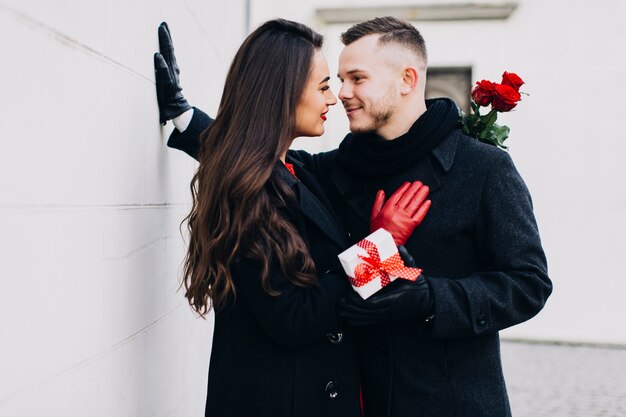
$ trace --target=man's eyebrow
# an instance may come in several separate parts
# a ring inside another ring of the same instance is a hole
[[[318,84],[322,84],[330,80],[330,76],[327,76]]]
[[[353,69],[346,72],[346,75],[350,75],[355,73],[364,72],[366,71],[359,69]],[[341,78],[341,76],[338,72],[337,77],[340,78]]]

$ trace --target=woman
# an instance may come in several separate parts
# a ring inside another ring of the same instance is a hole
[[[192,181],[193,206],[188,218],[189,246],[184,268],[184,283],[189,304],[202,316],[214,307],[215,325],[209,375],[206,415],[216,417],[279,416],[360,416],[357,362],[352,339],[336,316],[336,303],[349,290],[347,279],[340,272],[337,256],[347,245],[346,237],[331,212],[312,191],[318,191],[315,181],[295,163],[292,168],[285,156],[294,137],[322,135],[326,111],[337,102],[328,85],[329,75],[327,63],[321,51],[322,37],[304,25],[284,20],[274,20],[265,23],[247,37],[234,58],[227,77],[219,110],[210,130],[203,133],[199,167]]]
[[[231,65],[217,117],[214,121],[201,111],[191,112],[178,83],[178,69],[168,28],[164,23],[159,27],[160,54],[155,54],[158,102],[162,122],[173,118],[177,127],[167,145],[182,150],[197,159],[201,143],[200,166],[192,182],[193,207],[189,217],[190,244],[185,264],[186,297],[201,316],[214,307],[216,315],[206,409],[206,416],[360,416],[357,367],[352,336],[336,316],[336,302],[349,291],[346,277],[340,271],[336,255],[348,245],[345,234],[329,208],[330,204],[316,181],[300,162],[291,158],[287,151],[296,136],[320,136],[324,131],[325,114],[336,99],[328,87],[328,66],[321,51],[322,37],[304,25],[284,20],[273,20],[262,25],[245,40]],[[401,211],[399,201],[425,201],[427,191],[414,199],[421,185],[405,183],[383,206],[384,193],[378,195],[375,204],[376,226],[392,230],[400,223],[406,228],[407,218],[395,215]],[[427,200],[424,207],[410,203],[420,221],[430,205]]]

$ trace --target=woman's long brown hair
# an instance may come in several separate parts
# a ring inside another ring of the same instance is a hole
[[[199,167],[191,182],[192,208],[188,216],[189,245],[184,265],[184,277],[185,295],[193,309],[203,316],[213,307],[219,311],[236,292],[231,267],[236,259],[247,258],[261,263],[261,284],[267,293],[276,295],[269,282],[270,263],[277,262],[285,276],[294,284],[300,286],[312,286],[318,282],[314,274],[314,265],[304,241],[286,214],[296,201],[293,191],[281,180],[274,168],[280,157],[288,148],[295,135],[295,109],[304,90],[312,65],[314,52],[322,47],[323,37],[304,25],[278,18],[265,23],[248,36],[239,49],[230,67],[217,116],[210,129],[201,135],[202,146]]]

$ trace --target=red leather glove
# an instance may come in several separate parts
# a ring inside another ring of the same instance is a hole
[[[429,187],[422,184],[419,180],[412,183],[406,182],[399,188],[394,193],[385,204],[385,194],[383,190],[379,190],[372,208],[370,220],[370,233],[382,227],[392,234],[396,245],[405,245],[415,228],[420,225],[429,209],[431,205],[431,201],[426,199],[429,192]]]

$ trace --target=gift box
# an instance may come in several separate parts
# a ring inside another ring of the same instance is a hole
[[[405,267],[391,234],[385,230],[381,228],[371,234],[340,254],[338,256],[344,270],[348,276],[351,284],[355,291],[365,299],[369,297],[396,279],[401,278],[415,281],[421,273],[421,269]]]

